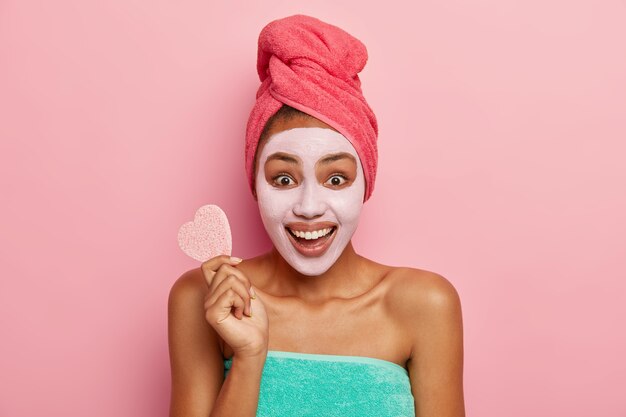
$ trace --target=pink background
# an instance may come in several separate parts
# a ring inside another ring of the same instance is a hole
[[[358,252],[379,262],[428,269],[444,275],[454,284],[462,298],[465,334],[465,388],[467,416],[625,416],[626,220],[626,1],[525,0],[391,2],[321,1],[301,3],[267,0],[262,2],[70,1],[1,0],[0,5],[0,261],[0,416],[166,416],[168,411],[170,382],[167,342],[167,298],[171,285],[185,271],[200,265],[178,250],[176,231],[202,204],[218,204],[228,213],[234,233],[234,255],[251,258],[270,247],[244,176],[243,134],[258,82],[255,71],[257,34],[268,21],[296,13],[310,14],[344,28],[365,42],[371,58],[361,76],[364,91],[380,122],[378,180],[353,241]]]

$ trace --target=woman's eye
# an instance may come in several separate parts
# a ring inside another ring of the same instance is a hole
[[[342,175],[333,175],[329,180],[332,186],[338,186],[344,184],[347,180],[347,178]],[[342,181],[343,179],[343,183]]]
[[[291,181],[293,180],[288,176],[286,175],[279,175],[273,178],[274,183],[280,185],[285,186],[292,185]]]

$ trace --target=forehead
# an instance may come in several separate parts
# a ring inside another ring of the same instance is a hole
[[[330,129],[317,127],[301,127],[287,130],[281,131],[271,136],[263,148],[261,155],[261,161],[265,161],[270,155],[279,152],[293,154],[297,156],[304,161],[315,161],[328,154],[344,152],[350,154],[358,161],[358,156],[352,144],[342,135],[336,131]]]

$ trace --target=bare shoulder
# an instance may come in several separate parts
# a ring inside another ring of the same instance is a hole
[[[204,317],[205,313],[204,304],[208,289],[204,276],[200,268],[194,268],[183,273],[173,284],[170,290],[168,301],[168,313],[170,325],[170,330],[174,332],[170,334],[171,337],[178,336],[177,330],[181,328],[188,329],[194,327],[194,333],[210,336],[204,340],[218,340],[215,333]]]
[[[168,301],[168,341],[171,371],[171,392],[170,415],[208,415],[220,391],[224,378],[223,357],[218,335],[205,319],[204,301],[208,288],[201,269],[196,268],[185,272],[175,281],[171,288]]]
[[[170,322],[171,326],[194,326],[197,332],[206,334],[214,332],[204,318],[205,312],[204,307],[204,303],[209,290],[203,273],[200,267],[185,271],[173,284],[170,290],[168,301],[168,307]],[[212,339],[219,340],[216,334]]]
[[[461,304],[458,292],[448,279],[434,272],[412,268],[395,268],[390,273],[390,284],[386,295],[390,313],[398,322],[405,339],[410,343],[410,357],[407,363],[411,385],[411,390],[415,400],[415,415],[464,416],[463,371],[463,332]]]
[[[401,319],[410,319],[413,323],[416,317],[427,317],[433,314],[439,314],[445,312],[454,313],[462,308],[459,295],[455,287],[448,279],[441,275],[431,271],[408,267],[391,267],[386,279],[389,282],[386,295],[387,303],[394,315]]]
[[[204,295],[208,291],[208,287],[204,278],[201,268],[197,267],[198,268],[191,269],[183,273],[174,283],[170,291],[170,297],[178,295],[183,296]]]

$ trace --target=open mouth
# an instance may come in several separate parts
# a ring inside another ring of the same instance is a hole
[[[332,226],[331,228],[319,230],[319,233],[314,232],[305,234],[301,232],[296,233],[287,227],[285,227],[290,237],[290,240],[296,249],[302,254],[306,256],[319,256],[327,250],[333,240],[337,226]]]

